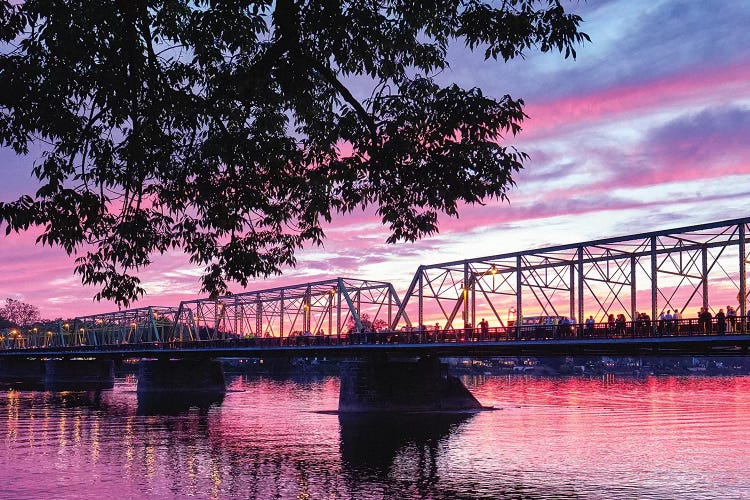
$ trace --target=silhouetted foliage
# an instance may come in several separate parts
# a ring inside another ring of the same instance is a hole
[[[388,324],[384,319],[378,318],[371,321],[369,313],[362,313],[360,316],[360,322],[363,328],[368,331],[379,331],[383,329],[388,328]],[[356,328],[356,323],[353,317],[349,317],[349,318],[346,324],[346,329],[352,330]]]
[[[23,302],[18,300],[7,298],[4,306],[0,308],[0,318],[4,318],[12,324],[8,326],[26,326],[31,325],[41,320],[39,309],[35,306]]]
[[[438,231],[438,214],[455,217],[460,204],[505,197],[526,156],[504,141],[517,132],[524,117],[522,100],[509,96],[489,97],[480,89],[438,84],[434,77],[447,66],[448,43],[461,43],[493,60],[516,58],[532,48],[575,56],[574,46],[589,38],[579,30],[580,16],[569,14],[557,0],[508,0],[501,3],[465,0],[346,2],[280,0],[221,2],[175,0],[81,1],[0,1],[0,145],[21,154],[44,149],[31,171],[41,184],[37,192],[0,205],[0,218],[8,232],[42,226],[40,241],[78,255],[76,270],[84,283],[101,287],[96,296],[126,304],[144,293],[135,272],[149,264],[153,255],[179,248],[204,269],[203,289],[213,294],[224,293],[231,279],[245,287],[250,277],[272,275],[295,263],[295,249],[323,241],[322,224],[335,214],[373,205],[390,231],[388,242],[411,241]]]

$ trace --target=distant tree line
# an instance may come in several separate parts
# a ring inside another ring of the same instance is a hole
[[[18,300],[6,298],[5,305],[0,308],[0,328],[4,328],[23,327],[42,322],[41,316],[38,307]]]

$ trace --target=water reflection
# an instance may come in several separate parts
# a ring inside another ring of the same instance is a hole
[[[64,392],[99,391],[114,388],[114,380],[88,381],[49,381],[45,380],[43,386],[44,390],[50,392]]]
[[[216,498],[331,498],[344,499],[425,498],[437,499],[474,498],[749,498],[750,482],[745,475],[749,454],[746,435],[750,422],[750,377],[710,378],[649,377],[644,379],[487,377],[463,380],[480,399],[501,409],[472,415],[340,416],[327,410],[335,410],[340,382],[334,376],[301,382],[244,377],[230,378],[230,391],[216,402],[162,398],[148,404],[137,396],[135,381],[119,377],[114,391],[58,392],[0,391],[0,453],[12,467],[13,480],[6,483],[0,496],[11,498],[183,497]]]
[[[109,412],[111,392],[99,390],[81,391],[42,391],[24,386],[14,385],[12,389],[6,389],[5,395],[8,401],[17,401],[26,415],[33,415],[42,408],[67,409],[84,408]],[[19,387],[24,387],[23,391]]]
[[[405,414],[361,415],[343,414],[339,415],[341,438],[340,447],[343,466],[354,474],[384,476],[390,471],[399,453],[408,448],[416,452],[428,467],[427,474],[434,474],[435,464],[434,459],[439,441],[448,437],[462,424],[470,420],[474,415],[470,413],[453,413],[449,414]]]
[[[144,416],[153,415],[177,415],[193,408],[206,411],[212,406],[220,406],[224,400],[225,395],[223,392],[201,391],[159,391],[157,392],[138,392],[137,397],[137,409],[136,414]]]

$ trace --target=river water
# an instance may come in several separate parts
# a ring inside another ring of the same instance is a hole
[[[139,403],[133,375],[118,378],[113,390],[97,392],[51,392],[5,389],[0,392],[0,463],[3,473],[0,498],[184,498],[333,499],[622,498],[663,499],[750,498],[750,377],[534,378],[520,376],[464,378],[464,382],[482,403],[496,408],[472,415],[421,416],[409,418],[340,419],[336,413],[339,378],[276,379],[242,376],[227,377],[230,390],[222,401],[207,406],[186,408]]]

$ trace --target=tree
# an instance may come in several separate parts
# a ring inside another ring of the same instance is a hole
[[[334,215],[373,205],[390,231],[388,242],[412,241],[438,231],[438,215],[457,216],[459,206],[506,196],[527,156],[505,141],[519,131],[524,116],[522,99],[486,96],[481,89],[438,83],[434,77],[447,67],[448,44],[462,43],[491,60],[516,58],[535,48],[575,57],[575,46],[589,39],[579,28],[581,17],[566,12],[559,0],[506,0],[499,5],[475,0],[345,2],[278,0],[219,2],[205,0],[61,1],[0,1],[0,146],[26,155],[32,147],[45,150],[31,171],[41,185],[35,193],[0,203],[0,220],[8,233],[41,226],[40,243],[58,246],[77,256],[75,269],[84,283],[100,287],[95,299],[113,299],[124,306],[144,293],[136,272],[150,263],[152,256],[174,248],[183,250],[193,263],[204,266],[202,289],[213,294],[226,293],[229,280],[245,286],[250,277],[274,275],[295,262],[295,249],[323,242],[323,225]]]
[[[371,320],[369,313],[362,313],[360,316],[360,322],[362,326],[365,330],[375,331],[379,331],[389,327],[389,324],[384,320],[379,318],[377,319]],[[355,329],[356,325],[355,321],[353,317],[349,317],[346,326],[349,330]]]
[[[41,316],[39,310],[36,306],[31,305],[18,300],[7,298],[4,306],[0,308],[0,317],[4,318],[14,325],[21,326],[28,326],[40,321]]]
[[[388,322],[382,319],[379,318],[372,321],[372,329],[375,331],[379,331],[390,328],[390,326]]]
[[[364,330],[372,330],[373,328],[372,322],[368,313],[360,313],[360,322]],[[354,317],[349,317],[346,325],[347,329],[351,331],[356,330],[356,323]]]

